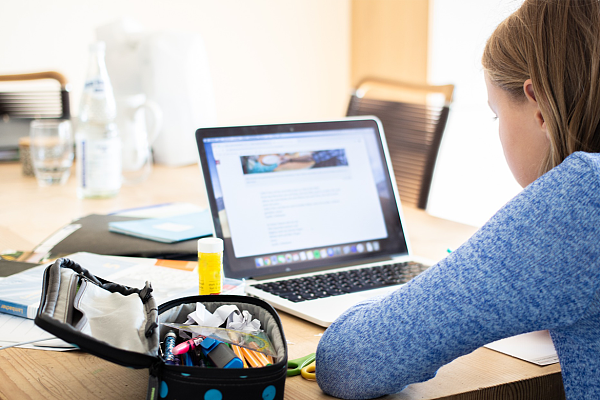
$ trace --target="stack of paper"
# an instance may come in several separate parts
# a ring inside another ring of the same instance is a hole
[[[485,345],[488,348],[541,366],[548,365],[559,362],[558,357],[551,338],[548,331],[535,331],[507,338]]]

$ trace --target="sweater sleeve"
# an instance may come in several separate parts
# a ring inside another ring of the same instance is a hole
[[[560,165],[534,182],[506,205],[466,243],[439,263],[388,295],[356,305],[345,313],[326,330],[317,349],[317,382],[325,393],[345,399],[367,399],[398,392],[409,384],[430,379],[441,366],[490,342],[529,331],[560,328],[577,324],[588,312],[598,291],[600,266],[600,193],[598,156],[575,153]],[[600,322],[596,319],[593,329],[600,332]],[[598,341],[600,333],[591,339]]]

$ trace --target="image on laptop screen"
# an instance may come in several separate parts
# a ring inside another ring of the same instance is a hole
[[[387,163],[377,121],[373,119],[350,119],[328,122],[198,129],[197,138],[208,198],[214,222],[216,236],[225,239],[224,265],[226,277],[249,278],[321,269],[408,253],[390,173],[392,167]]]

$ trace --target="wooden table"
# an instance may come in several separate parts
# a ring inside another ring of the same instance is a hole
[[[20,163],[0,164],[0,249],[32,250],[34,246],[72,220],[93,213],[106,213],[123,209],[176,201],[192,203],[203,207],[207,205],[200,171],[197,165],[177,168],[157,166],[148,180],[136,186],[125,186],[116,198],[102,200],[80,199],[76,197],[75,181],[72,176],[65,186],[42,188],[37,185],[34,177],[22,177]],[[0,399],[145,399],[148,375],[147,370],[134,370],[119,366],[82,352],[57,352],[14,348],[0,351]],[[559,364],[541,367],[481,347],[468,355],[459,358],[442,368],[433,380],[411,385],[401,392],[385,399],[564,399]],[[420,209],[404,208],[406,227],[414,253],[435,260],[444,258],[447,248],[456,248],[475,232],[475,228],[430,216]],[[281,312],[281,317],[289,347],[289,358],[295,358],[316,350],[322,328]],[[291,400],[331,398],[321,392],[317,384],[298,377],[287,379],[285,398]]]

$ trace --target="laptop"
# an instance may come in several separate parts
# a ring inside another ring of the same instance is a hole
[[[324,327],[329,326],[336,318],[353,304],[395,289],[427,268],[432,262],[412,255],[404,227],[398,193],[381,123],[376,117],[349,117],[340,120],[262,125],[204,128],[196,130],[200,162],[213,221],[215,236],[224,239],[224,272],[226,277],[246,280],[245,290],[247,294],[263,299],[276,308]]]

